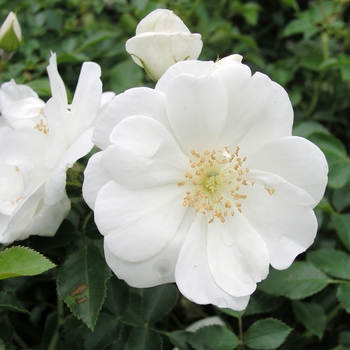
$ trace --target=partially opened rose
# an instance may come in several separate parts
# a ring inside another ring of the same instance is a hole
[[[156,82],[170,66],[180,61],[197,59],[202,49],[201,34],[192,34],[179,17],[175,15],[172,11],[163,9],[157,9],[141,20],[136,29],[136,36],[130,39],[126,43],[126,50],[137,64],[145,69],[148,75]]]
[[[103,150],[91,157],[85,173],[84,194],[87,203],[94,209],[97,226],[103,235],[106,260],[116,275],[134,287],[148,287],[175,281],[184,296],[199,304],[213,304],[238,310],[244,309],[258,282],[267,277],[270,264],[277,269],[287,269],[296,257],[313,243],[317,229],[317,223],[313,209],[322,198],[327,181],[327,161],[319,148],[304,138],[292,136],[293,110],[286,91],[262,73],[252,75],[248,66],[239,63],[237,54],[218,63],[193,61],[181,62],[170,68],[159,81],[155,89],[135,88],[115,97],[96,126],[93,140]]]

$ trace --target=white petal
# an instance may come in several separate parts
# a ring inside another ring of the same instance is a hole
[[[286,200],[302,205],[307,205],[313,207],[317,204],[314,198],[301,188],[287,181],[279,175],[273,174],[258,170],[250,169],[248,173],[245,174],[245,179],[250,183],[254,182],[255,186],[261,185],[268,192],[273,190],[273,194],[277,194]]]
[[[213,150],[223,146],[220,145],[220,139],[226,120],[227,107],[228,103],[225,89],[218,79],[210,76],[205,76],[197,77],[185,74],[176,77],[170,82],[166,92],[166,102],[169,119],[175,133],[185,152],[189,155],[194,148],[196,152],[202,153],[206,150]]]
[[[197,77],[204,75],[209,75],[213,73],[215,69],[215,65],[214,62],[208,62],[193,60],[182,61],[177,63],[169,68],[164,74],[158,82],[155,89],[164,93],[165,93],[168,86],[171,80],[176,76],[180,74],[188,74],[193,75]]]
[[[100,190],[95,203],[95,220],[100,232],[105,236],[105,241],[112,253],[121,259],[130,262],[137,262],[149,259],[161,252],[170,242],[176,233],[182,221],[187,209],[182,204],[184,195],[182,190],[173,185],[159,186],[155,188],[145,189],[129,190],[118,185],[111,181]]]
[[[189,29],[185,25],[182,20],[171,11],[166,9],[156,9],[149,14],[144,18],[143,18],[137,26],[136,31],[136,35],[146,32],[185,32],[190,33]]]
[[[195,34],[178,32],[172,33],[156,33],[142,33],[130,39],[126,42],[126,50],[132,57],[135,62],[136,63],[144,68],[153,80],[157,81],[166,71],[169,67],[180,61],[197,59],[201,51],[203,45],[200,34]]]
[[[106,243],[104,244],[106,261],[115,274],[120,278],[125,280],[131,287],[142,288],[150,287],[166,283],[175,282],[175,268],[181,247],[192,223],[195,212],[189,210],[184,217],[178,230],[173,238],[164,249],[154,256],[147,260],[139,262],[127,262],[116,257],[111,251]]]
[[[128,90],[123,93],[116,96],[110,103],[104,111],[99,121],[95,127],[95,130],[93,136],[93,142],[102,149],[106,149],[111,144],[109,138],[114,127],[124,119],[131,116],[140,115],[146,116],[158,121],[165,127],[170,130],[171,128],[167,117],[164,94],[149,88],[142,87]]]
[[[165,184],[172,184],[174,187],[179,182],[185,179],[185,175],[188,163],[188,158],[184,156],[175,140],[165,128],[154,119],[142,117],[131,117],[126,119],[116,126],[111,135],[110,139],[113,145],[108,147],[102,154],[102,163],[105,169],[113,180],[119,184],[131,188],[138,188],[153,187]]]
[[[293,110],[288,95],[282,87],[271,81],[265,74],[257,73],[250,77],[250,69],[246,66],[242,64],[222,66],[213,73],[224,85],[226,89],[229,102],[229,109],[224,139],[227,146],[231,149],[239,145],[243,152],[247,153],[258,148],[265,143],[282,137],[291,135],[291,131],[293,120]]]
[[[223,308],[231,308],[237,310],[241,310],[245,309],[249,300],[249,296],[235,297],[223,290],[214,280],[209,267],[207,252],[207,234],[208,224],[205,217],[197,215],[186,238],[180,253],[177,265],[175,271],[176,282],[181,292],[186,298],[199,304],[213,304]]]
[[[35,215],[30,221],[28,226],[23,234],[29,235],[33,235],[46,236],[51,237],[55,235],[59,227],[64,219],[67,215],[70,209],[71,203],[69,199],[65,192],[60,201],[52,205],[48,205],[41,201],[36,209]]]
[[[47,144],[48,139],[46,135],[32,128],[22,128],[13,131],[7,135],[1,146],[0,155],[5,163],[18,166],[21,170],[25,169],[31,169],[42,164],[43,162],[43,153]]]
[[[50,58],[49,60],[49,64],[47,68],[50,84],[52,95],[54,97],[61,101],[62,101],[62,107],[65,111],[68,104],[66,90],[63,81],[58,72],[56,58],[56,54],[52,53]]]
[[[28,97],[18,101],[14,102],[4,109],[2,113],[3,117],[11,128],[16,129],[23,127],[30,127],[35,128],[37,124],[39,124],[41,120],[46,123],[46,119],[44,115],[43,116],[43,111],[45,104],[40,98]]]
[[[269,269],[269,254],[266,245],[255,229],[250,224],[239,212],[233,217],[229,216],[223,224],[219,219],[208,225],[208,235],[207,246],[209,267],[212,275],[217,284],[228,293],[236,297],[248,295],[252,294],[256,288],[256,283],[267,277]]]
[[[306,139],[298,137],[287,137],[267,144],[249,156],[245,164],[249,168],[263,171],[278,175],[287,181],[301,188],[314,198],[316,204],[322,199],[327,182],[328,166],[324,154],[320,151],[318,147]]]
[[[97,197],[98,193],[103,186],[111,180],[110,175],[106,172],[101,163],[102,156],[102,152],[98,152],[91,156],[89,160],[86,168],[84,172],[84,180],[82,190],[84,199],[91,209],[94,209],[95,202]]]
[[[73,100],[71,106],[71,114],[69,117],[69,131],[72,135],[70,141],[73,142],[87,129],[94,125],[101,104],[102,84],[100,79],[101,69],[98,64],[91,62],[85,62],[82,66]]]
[[[313,243],[317,229],[317,221],[313,211],[310,206],[296,203],[290,200],[277,191],[270,195],[263,186],[256,184],[253,186],[246,186],[245,191],[247,198],[242,203],[242,213],[253,228],[258,232],[265,242],[269,251],[272,266],[278,269],[284,269],[288,268],[298,254],[302,253]]]
[[[1,238],[1,243],[5,244],[9,244],[16,240],[22,240],[27,238],[31,235],[52,236],[55,234],[59,226],[68,212],[70,207],[70,202],[66,195],[60,200],[62,201],[51,207],[44,205],[42,201],[44,186],[39,186],[33,194],[21,202],[12,215],[9,221],[6,229],[3,233]]]
[[[16,207],[19,201],[23,199],[24,187],[22,175],[17,167],[13,165],[5,164],[0,158],[0,213],[10,215]]]
[[[69,147],[69,138],[67,120],[66,122],[68,110],[67,110],[68,106],[63,103],[59,98],[60,97],[56,95],[47,101],[45,107],[44,112],[47,118],[47,122],[49,126],[49,144],[46,149],[46,154],[49,154],[50,156],[46,158],[46,164],[49,168],[53,168],[67,148]]]
[[[2,84],[0,91],[0,112],[3,113],[4,109],[8,106],[17,101],[19,101],[28,97],[32,97],[33,98],[38,99],[38,96],[36,92],[28,86],[24,85],[16,84],[13,78],[11,81]]]
[[[61,200],[63,194],[65,190],[66,182],[66,173],[67,169],[72,167],[76,161],[84,156],[92,149],[93,145],[91,141],[92,134],[93,132],[93,128],[90,128],[80,135],[80,137],[64,152],[62,156],[57,162],[51,172],[50,176],[47,180],[44,201],[47,205],[52,205]],[[51,154],[47,152],[45,158],[47,163],[50,158]]]

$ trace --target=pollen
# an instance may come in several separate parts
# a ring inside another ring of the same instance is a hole
[[[181,206],[194,208],[196,212],[208,217],[208,223],[213,223],[215,219],[223,223],[226,221],[228,216],[232,217],[237,213],[243,213],[242,203],[247,199],[247,195],[243,191],[245,186],[253,185],[244,175],[250,171],[243,163],[247,161],[247,156],[239,157],[240,148],[238,147],[231,153],[227,146],[220,149],[211,151],[207,150],[202,154],[193,149],[191,152],[191,158],[189,158],[189,167],[191,170],[185,173],[183,181],[177,183],[178,187],[183,187],[187,189]]]
[[[41,132],[47,135],[49,133],[49,129],[46,122],[46,116],[45,118],[45,122],[44,119],[41,119],[39,123],[35,125],[34,129],[36,129]]]

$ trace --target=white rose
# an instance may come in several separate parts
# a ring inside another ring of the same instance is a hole
[[[53,53],[50,59],[50,63],[47,69],[51,86],[52,96],[46,104],[40,100],[34,91],[23,85],[17,85],[13,80],[2,85],[0,91],[0,110],[2,114],[0,118],[0,243],[8,244],[16,240],[24,239],[31,235],[53,236],[70,209],[70,202],[65,191],[66,181],[66,171],[80,158],[86,155],[93,146],[91,139],[93,128],[100,114],[114,96],[114,92],[102,94],[102,84],[100,78],[101,71],[98,64],[91,62],[85,62],[82,67],[72,104],[68,104],[65,86],[57,70],[56,57]]]
[[[157,9],[144,18],[139,24],[136,29],[136,36],[130,39],[126,43],[126,50],[137,64],[145,69],[147,73],[154,81],[158,80],[170,66],[180,61],[197,59],[201,51],[203,45],[200,34],[192,34],[179,17],[169,10]]]
[[[103,235],[106,261],[116,275],[134,287],[149,287],[174,281],[183,295],[198,304],[213,304],[238,310],[244,309],[258,282],[267,277],[270,263],[275,269],[287,269],[297,255],[303,252],[313,243],[317,230],[317,222],[313,209],[322,198],[327,182],[328,166],[324,155],[317,146],[304,138],[292,136],[293,110],[286,91],[262,73],[251,74],[250,68],[232,57],[220,63],[193,61],[181,62],[171,67],[162,77],[154,89],[142,87],[131,89],[115,97],[106,109],[96,127],[93,140],[103,150],[91,157],[85,172],[83,191],[85,200],[94,211],[96,224]]]

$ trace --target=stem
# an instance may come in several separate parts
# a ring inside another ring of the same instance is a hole
[[[239,338],[240,342],[242,345],[244,344],[243,333],[242,318],[243,317],[238,317],[239,334]]]
[[[59,330],[60,326],[64,323],[63,302],[58,297],[57,299],[57,322],[54,333],[52,337],[51,341],[47,349],[48,350],[55,350],[57,342],[58,342],[59,338]]]
[[[323,73],[321,73],[315,85],[315,87],[314,94],[313,94],[311,102],[307,111],[306,112],[306,116],[308,117],[311,115],[315,108],[317,104],[319,97],[320,89],[323,77]]]
[[[329,279],[327,282],[330,284],[350,284],[350,281],[348,280],[343,280],[333,279]]]

